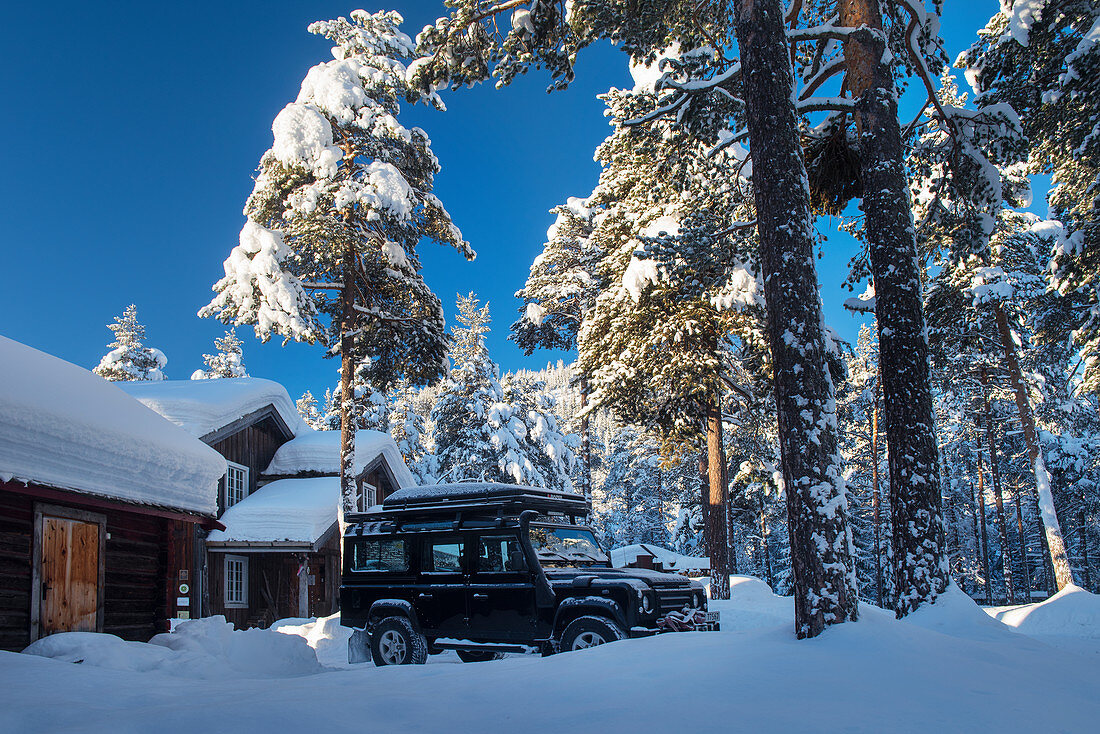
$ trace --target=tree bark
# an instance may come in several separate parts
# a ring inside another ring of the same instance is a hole
[[[1078,509],[1078,521],[1080,536],[1080,543],[1082,559],[1082,570],[1084,589],[1091,591],[1091,574],[1088,543],[1088,526],[1086,520],[1086,514],[1084,508]]]
[[[884,58],[886,48],[879,0],[840,0],[840,26],[863,29],[848,36],[843,45],[847,67],[846,86],[856,103],[863,190],[863,207],[875,293],[889,460],[895,580],[895,610],[899,618],[934,600],[948,586],[949,574],[946,558],[937,444],[935,440],[931,379],[918,257],[892,69]]]
[[[876,399],[872,414],[872,489],[873,528],[876,590],[876,606],[883,609],[883,583],[880,528],[880,506],[878,428],[878,411],[877,388],[876,389]]]
[[[715,599],[730,599],[726,495],[728,486],[723,441],[723,430],[720,399],[716,392],[707,408],[707,443],[708,471],[707,518],[705,535],[708,555],[710,559],[711,597]]]
[[[1018,410],[1033,472],[1035,477],[1039,511],[1058,589],[1063,589],[1066,585],[1075,583],[1051,490],[1050,478],[1036,433],[1034,417],[1028,394],[1024,383],[1013,337],[1003,307],[995,304],[995,316],[1001,340],[1005,363],[1012,381]]]
[[[808,186],[793,99],[793,77],[780,0],[735,0],[736,30],[743,72],[746,119],[754,165],[753,176],[769,341],[773,362],[781,464],[788,509],[796,632],[799,639],[819,635],[826,626],[858,618],[858,592],[838,445],[833,383],[827,369],[820,302],[811,235],[811,212]]]
[[[774,575],[770,555],[769,539],[769,534],[766,521],[765,508],[763,493],[758,494],[758,514],[761,536],[761,545],[762,549],[766,580],[770,588],[774,591],[775,587],[774,582]]]
[[[580,409],[582,415],[580,429],[581,433],[582,489],[590,517],[592,514],[592,494],[591,461],[590,419],[586,409],[588,404],[589,390],[589,384],[586,375],[580,375]]]
[[[988,369],[983,367],[980,372],[983,389],[983,399],[987,441],[997,517],[997,522],[1001,552],[1003,581],[1005,586],[1007,604],[1015,604],[1011,552],[1008,539],[1007,523],[1005,511],[994,437],[994,427],[988,391]]]
[[[1022,505],[1019,481],[1018,478],[1014,484],[1014,500],[1016,509],[1018,537],[1018,549],[1024,572],[1025,592],[1025,601],[1030,601],[1032,588],[1032,579],[1029,561],[1027,551],[1027,547],[1024,523],[1022,513]]]
[[[980,523],[980,541],[981,565],[983,570],[987,605],[992,605],[993,601],[989,559],[987,525],[985,509],[984,484],[984,473],[979,450],[978,459],[978,481],[977,504],[978,516]]]
[[[341,365],[340,419],[341,427],[340,478],[342,515],[357,511],[355,479],[352,475],[356,421],[352,379],[355,368],[351,333],[353,328],[355,317],[352,275],[355,265],[355,251],[350,239],[345,245],[342,256],[343,284],[341,291],[341,337],[340,341]]]

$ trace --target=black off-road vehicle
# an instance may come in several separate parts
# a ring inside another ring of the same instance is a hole
[[[341,595],[341,623],[355,630],[349,643],[349,661],[373,660],[378,665],[424,663],[428,654],[454,649],[467,662],[492,659],[506,652],[539,652],[546,654],[671,631],[718,629],[718,612],[708,612],[705,591],[701,584],[679,576],[638,569],[614,569],[585,523],[587,507],[582,496],[514,485],[479,483],[457,483],[402,489],[387,498],[380,510],[347,516]]]

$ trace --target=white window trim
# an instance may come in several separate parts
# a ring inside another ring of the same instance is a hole
[[[248,608],[248,556],[226,554],[223,565],[223,598],[225,608],[234,609]],[[241,600],[230,601],[230,574],[229,570],[231,562],[241,562]]]
[[[247,497],[250,478],[249,473],[249,467],[235,463],[227,460],[227,472],[225,476],[225,487],[224,508],[227,509]],[[242,484],[243,496],[238,500],[231,502],[230,485],[230,475],[233,470],[240,470],[242,477]]]
[[[360,485],[360,490],[358,498],[359,512],[365,512],[371,507],[377,503],[377,487],[369,482],[363,481]]]

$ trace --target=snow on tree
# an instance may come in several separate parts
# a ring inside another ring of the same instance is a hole
[[[286,106],[273,122],[274,145],[261,157],[260,172],[244,210],[248,219],[225,266],[225,276],[213,286],[218,295],[200,313],[234,325],[251,324],[262,341],[274,336],[320,344],[341,357],[342,494],[345,509],[353,506],[355,488],[351,472],[355,417],[351,396],[353,371],[367,364],[369,381],[384,390],[403,377],[419,385],[434,381],[444,374],[447,343],[442,305],[422,279],[416,247],[423,237],[452,246],[471,259],[474,254],[431,189],[439,164],[422,129],[401,126],[397,118],[402,97],[443,107],[435,92],[418,93],[407,84],[405,61],[414,53],[411,40],[397,28],[402,20],[399,13],[354,11],[350,17],[314,23],[308,29],[332,41],[334,60],[316,65],[307,73],[296,101]]]
[[[485,345],[484,335],[489,331],[489,305],[481,306],[473,293],[458,298],[460,328],[454,330],[451,356],[454,365],[443,383],[431,414],[434,431],[436,474],[440,479],[453,481],[469,477],[562,490],[570,488],[569,474],[573,460],[572,447],[557,427],[556,420],[544,410],[545,406],[528,401],[516,380],[507,381],[507,391],[501,381],[498,367],[492,360]]]
[[[410,470],[419,483],[426,484],[434,483],[435,479],[431,472],[433,468],[430,453],[426,444],[427,427],[425,418],[417,404],[417,390],[403,381],[392,390],[392,400],[389,405],[388,422],[390,433]]]
[[[192,380],[248,377],[243,361],[242,341],[231,331],[226,331],[224,337],[215,339],[215,346],[218,351],[215,355],[204,354],[203,358],[206,365],[206,370],[196,370],[191,376]]]
[[[324,416],[318,408],[318,401],[308,389],[296,402],[296,407],[299,414],[308,426],[316,430],[327,430],[328,428],[324,420]]]
[[[1067,233],[1054,244],[1053,265],[1058,291],[1080,303],[1071,330],[1085,357],[1083,376],[1085,390],[1100,394],[1100,297],[1096,294],[1100,279],[1100,201],[1096,194],[1100,181],[1100,98],[1095,94],[1096,80],[1100,74],[1100,6],[1091,0],[1007,0],[979,33],[979,38],[955,63],[967,68],[967,79],[978,93],[978,104],[1008,103],[1019,115],[1030,144],[1029,172],[1050,174],[1053,183],[1047,197],[1053,216],[1063,223]]]
[[[514,3],[485,4],[476,0],[455,0],[450,15],[425,28],[417,38],[421,60],[410,77],[421,90],[440,84],[458,88],[496,75],[503,86],[534,64],[549,69],[557,88],[571,81],[577,50],[600,38],[615,40],[636,62],[653,61],[658,53],[676,43],[686,52],[710,45],[713,63],[701,65],[702,78],[680,81],[659,110],[700,133],[708,143],[728,145],[748,139],[757,156],[768,162],[754,168],[757,220],[761,241],[761,268],[769,320],[768,334],[775,367],[783,471],[790,510],[795,586],[796,631],[800,637],[816,636],[829,624],[855,619],[858,613],[849,534],[846,524],[832,382],[826,366],[826,350],[813,256],[808,182],[802,158],[783,8],[777,0],[704,7],[694,3],[645,4],[642,9],[607,0],[579,3],[537,3],[519,10]],[[717,50],[734,48],[735,29],[742,60],[723,57]],[[516,10],[509,31],[499,22],[508,10]]]
[[[618,547],[640,543],[649,543],[664,547],[669,545],[669,501],[662,493],[668,489],[663,484],[665,470],[662,466],[659,443],[633,427],[625,426],[612,437],[606,449],[607,474],[601,486],[594,493],[594,507],[597,519],[596,527],[606,547]]]
[[[533,262],[525,286],[514,295],[523,302],[520,318],[511,326],[511,338],[529,356],[536,347],[571,350],[577,347],[577,333],[599,290],[598,276],[600,251],[591,242],[595,213],[584,200],[572,197],[566,203],[551,211],[558,216],[547,232],[547,240],[542,251]],[[592,484],[590,419],[587,407],[589,391],[588,377],[583,373],[578,375],[579,392],[581,480],[580,491],[591,501]]]
[[[862,598],[873,600],[878,607],[892,608],[893,590],[891,560],[889,490],[884,453],[883,411],[877,338],[872,328],[863,323],[860,328],[855,348],[846,354],[847,378],[838,388],[838,399],[842,430],[841,446],[847,465],[845,477],[852,505],[851,518],[858,561],[857,565]]]
[[[107,346],[110,350],[91,371],[109,381],[157,381],[167,379],[163,371],[167,363],[167,358],[160,349],[144,346],[145,334],[145,326],[138,321],[136,306],[131,303],[121,317],[115,317],[115,323],[106,325],[113,332],[115,339]]]

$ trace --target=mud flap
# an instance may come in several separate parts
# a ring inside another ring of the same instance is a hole
[[[348,642],[348,660],[349,664],[363,663],[372,661],[369,634],[364,630],[353,629],[352,634]]]

